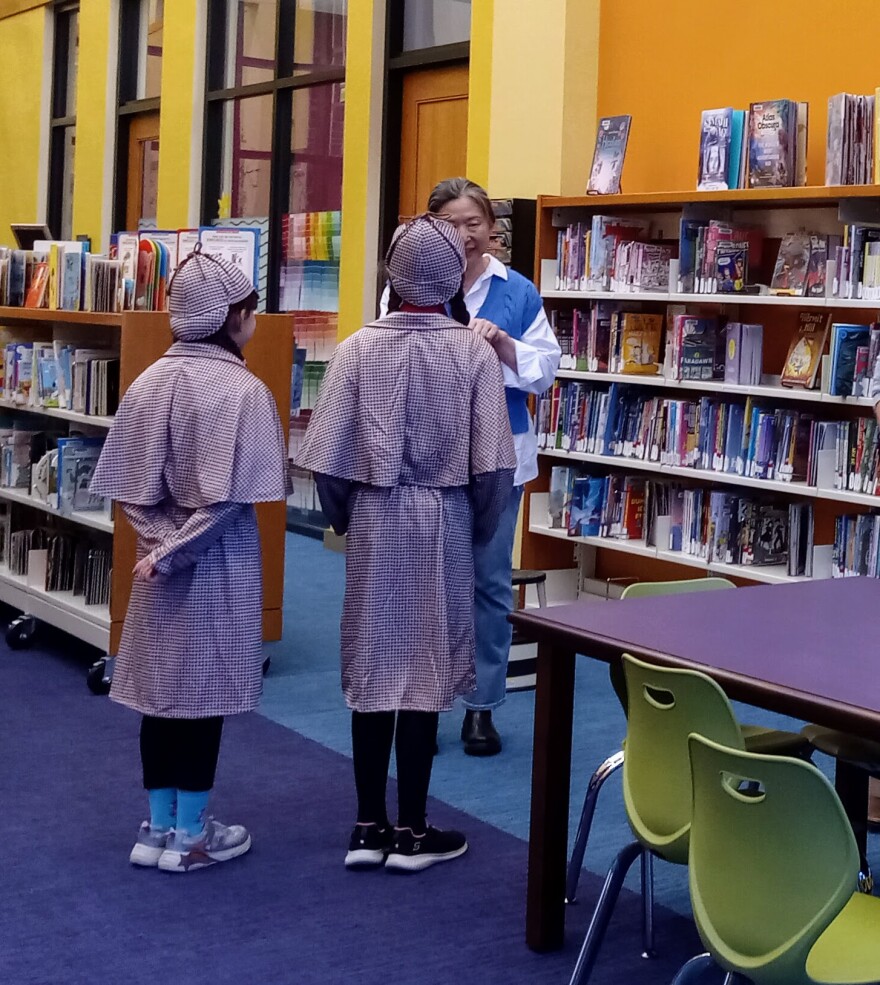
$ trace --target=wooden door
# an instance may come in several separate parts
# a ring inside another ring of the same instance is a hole
[[[438,68],[415,70],[404,76],[401,146],[399,212],[400,216],[411,216],[425,210],[429,193],[439,180],[466,174],[467,156],[468,65],[455,65]]]
[[[126,202],[126,230],[138,230],[140,219],[155,220],[158,184],[159,139],[159,111],[135,115],[130,119],[128,135],[128,164]]]

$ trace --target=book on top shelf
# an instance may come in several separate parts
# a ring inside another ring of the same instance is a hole
[[[748,184],[750,188],[773,187],[787,187],[795,184],[795,152],[797,136],[797,106],[792,100],[781,99],[750,104],[750,122]]]
[[[782,371],[780,382],[782,386],[809,389],[814,387],[818,371],[825,348],[831,321],[831,313],[800,311],[798,319],[798,328],[791,342]]]
[[[700,145],[700,153],[697,188],[701,191],[724,190],[729,188],[729,172],[731,148],[733,110],[729,107],[723,109],[707,110],[702,112]]]
[[[621,190],[621,177],[632,117],[627,115],[600,118],[598,126],[594,154],[587,187],[587,194],[618,194]]]

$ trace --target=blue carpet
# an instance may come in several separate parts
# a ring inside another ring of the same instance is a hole
[[[344,556],[325,550],[320,542],[291,534],[287,544],[284,639],[266,649],[272,657],[272,669],[266,680],[261,713],[343,755],[350,756],[349,717],[342,699],[339,680],[339,617],[344,587]],[[458,712],[440,716],[440,753],[435,762],[431,789],[434,796],[518,838],[528,839],[534,693],[511,694],[495,717],[506,744],[502,755],[487,760],[463,756],[458,735],[462,718]],[[573,838],[588,778],[603,759],[618,748],[625,729],[624,715],[609,685],[606,666],[598,661],[578,659],[572,763],[571,830]],[[628,839],[619,774],[608,781],[600,796],[585,864],[590,872],[603,874]],[[656,863],[656,899],[682,916],[691,914],[685,868]],[[736,705],[741,721],[797,730],[803,724],[760,709]],[[876,870],[880,866],[875,837],[871,839],[870,852]],[[815,761],[830,775],[833,763],[819,755]],[[351,783],[346,817],[354,818],[353,787]],[[588,906],[595,897],[581,893],[583,904]],[[634,888],[638,882],[634,873],[627,884]]]
[[[138,781],[137,716],[85,690],[82,665],[67,640],[58,645],[48,634],[41,648],[13,654],[0,645],[0,751],[4,856],[0,893],[0,982],[16,985],[76,985],[101,981],[122,985],[220,985],[246,983],[397,985],[560,985],[567,980],[590,909],[585,906],[570,910],[568,944],[563,952],[541,956],[524,946],[526,847],[522,840],[439,802],[430,803],[431,816],[440,824],[466,829],[472,849],[463,859],[412,877],[346,872],[341,864],[351,817],[351,766],[343,756],[255,714],[228,722],[214,806],[222,820],[247,822],[255,838],[254,850],[242,860],[183,877],[129,867],[126,856],[146,806]],[[690,922],[658,907],[658,939],[663,956],[649,963],[640,960],[635,942],[637,899],[625,893],[596,970],[594,983],[665,983],[698,945]],[[595,896],[597,880],[587,876],[584,894]],[[465,762],[451,751],[440,761]]]

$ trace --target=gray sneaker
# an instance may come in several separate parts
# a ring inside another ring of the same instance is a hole
[[[140,827],[137,840],[130,854],[130,862],[135,865],[147,867],[156,867],[170,840],[172,833],[170,829],[152,829],[148,821],[144,821]]]
[[[190,836],[184,832],[174,833],[158,861],[158,866],[162,871],[179,872],[186,872],[233,859],[247,852],[251,846],[251,839],[247,829],[240,825],[225,826],[211,818],[207,821],[205,831],[198,836]]]

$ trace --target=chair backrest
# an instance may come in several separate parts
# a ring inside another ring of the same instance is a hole
[[[737,587],[734,583],[728,579],[721,577],[703,577],[699,578],[656,582],[637,582],[626,587],[622,592],[621,599],[639,598],[644,597],[679,594],[691,592],[710,591]]]
[[[695,734],[689,740],[693,793],[693,815],[690,844],[689,875],[694,915],[705,946],[724,967],[741,972],[758,985],[812,981],[804,972],[810,948],[856,890],[859,856],[852,830],[835,791],[818,769],[802,760],[755,754],[729,748]],[[742,789],[749,782],[752,792]]]
[[[732,581],[721,577],[704,577],[691,579],[656,582],[638,582],[626,587],[621,596],[621,600],[637,598],[716,590],[737,587]],[[610,664],[609,673],[612,686],[622,706],[626,709],[626,694],[622,666],[616,662]]]
[[[627,732],[623,773],[624,800],[630,823],[638,839],[667,860],[683,864],[687,862],[692,803],[691,770],[688,747],[689,734],[696,732],[735,748],[743,748],[742,735],[728,699],[719,686],[709,677],[696,671],[662,668],[623,654],[623,662],[627,695]]]

